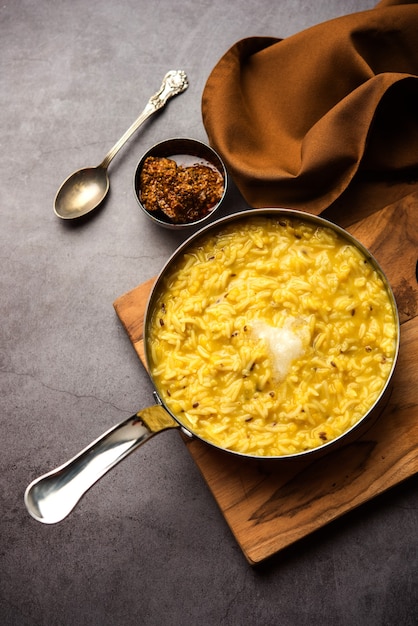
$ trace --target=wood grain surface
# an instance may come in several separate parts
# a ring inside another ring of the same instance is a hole
[[[275,462],[249,460],[219,451],[195,439],[184,440],[186,447],[199,468],[245,556],[252,565],[260,562],[418,472],[418,281],[417,277],[418,241],[418,194],[411,194],[392,205],[350,225],[347,229],[371,251],[380,263],[392,286],[398,306],[401,323],[400,353],[388,401],[377,421],[357,439],[316,460]],[[143,321],[148,295],[154,281],[152,279],[120,297],[114,303],[115,310],[144,366],[143,338]]]

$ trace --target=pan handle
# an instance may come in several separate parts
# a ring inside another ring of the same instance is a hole
[[[177,423],[161,405],[155,405],[144,409],[112,428],[63,465],[33,481],[27,488],[24,495],[24,499],[26,507],[31,516],[38,521],[47,524],[52,524],[62,521],[73,509],[81,498],[99,479],[124,458],[154,435],[167,429],[180,427]]]

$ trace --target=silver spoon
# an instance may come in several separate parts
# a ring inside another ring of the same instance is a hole
[[[57,216],[63,219],[71,219],[83,216],[98,207],[105,197],[109,188],[109,181],[107,169],[111,161],[126,142],[147,118],[163,107],[170,98],[185,91],[188,86],[188,78],[183,70],[172,70],[165,75],[160,89],[155,95],[151,97],[141,114],[109,152],[99,166],[84,168],[73,173],[64,181],[56,195],[54,203],[54,211]]]
[[[61,521],[68,516],[84,494],[102,477],[113,467],[155,434],[171,428],[180,428],[177,423],[161,405],[157,404],[142,410],[109,430],[70,460],[56,469],[34,480],[27,488],[24,495],[24,500],[27,510],[34,519],[45,524],[54,524]]]

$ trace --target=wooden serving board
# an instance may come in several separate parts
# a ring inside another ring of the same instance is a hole
[[[258,563],[418,472],[418,298],[417,262],[418,254],[418,194],[412,194],[401,201],[353,224],[347,229],[373,253],[386,273],[395,293],[401,320],[401,346],[390,398],[378,420],[358,439],[314,461],[271,462],[250,460],[224,453],[193,439],[185,439],[185,445],[199,468],[245,556],[252,565]],[[116,299],[114,307],[139,357],[144,364],[143,339],[143,321],[148,295],[154,281],[153,279]]]

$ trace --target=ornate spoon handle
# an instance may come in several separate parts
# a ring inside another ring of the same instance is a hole
[[[170,98],[179,94],[186,90],[189,84],[185,72],[181,70],[170,70],[164,77],[160,90],[150,98],[143,111],[115,145],[111,149],[105,157],[100,165],[103,169],[107,169],[111,161],[126,142],[148,117],[162,108]]]

